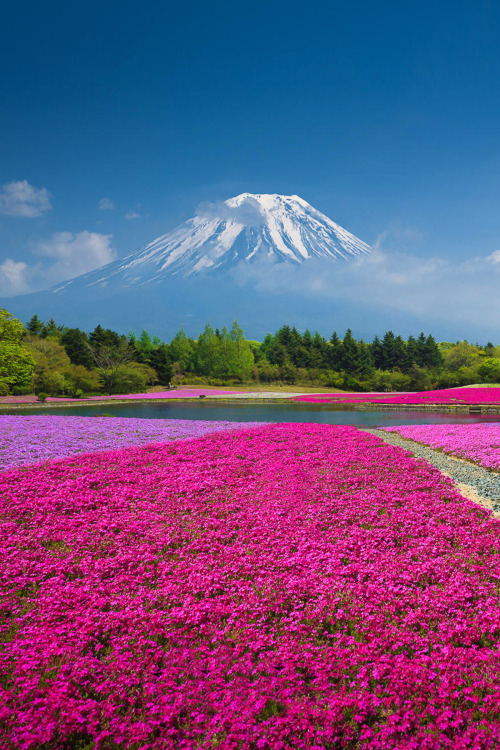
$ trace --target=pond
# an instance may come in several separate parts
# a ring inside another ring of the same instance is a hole
[[[308,422],[378,427],[405,424],[500,422],[500,414],[475,414],[431,411],[389,410],[357,410],[351,407],[333,407],[322,404],[301,404],[245,403],[221,404],[214,402],[192,403],[140,403],[136,402],[113,404],[99,404],[65,407],[51,407],[9,410],[0,411],[0,414],[43,414],[87,416],[106,415],[119,417],[202,420],[217,420],[241,422],[251,421],[264,422]]]

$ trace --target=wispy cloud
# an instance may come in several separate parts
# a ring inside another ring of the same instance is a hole
[[[130,211],[125,214],[125,219],[129,220],[133,220],[137,219],[141,217],[141,214],[136,212]]]
[[[37,188],[33,186],[26,180],[14,181],[3,184],[0,188],[0,214],[10,216],[24,218],[35,218],[41,216],[51,209],[51,195],[46,188]]]
[[[98,208],[101,210],[113,210],[115,207],[114,202],[110,199],[106,197],[105,197],[100,200],[98,204]]]
[[[265,223],[265,217],[257,200],[250,196],[237,205],[233,206],[229,205],[224,201],[212,202],[204,202],[198,205],[195,215],[205,218],[230,219],[234,221],[240,222],[248,226],[260,226]]]
[[[293,295],[302,300],[324,301],[326,311],[332,303],[348,318],[364,321],[373,320],[374,315],[388,327],[404,332],[400,321],[413,321],[412,326],[424,324],[433,330],[463,331],[460,335],[472,335],[471,331],[497,331],[500,317],[500,249],[487,255],[473,256],[463,261],[452,261],[439,256],[424,258],[405,250],[386,249],[385,244],[393,245],[393,236],[389,231],[386,242],[382,235],[372,253],[346,263],[336,263],[320,260],[310,260],[300,265],[263,263],[255,264],[240,263],[233,272],[235,281],[242,286],[250,285],[265,293]]]
[[[33,255],[43,259],[35,263],[16,262],[8,257],[0,266],[0,296],[10,296],[45,289],[55,284],[95,269],[112,261],[118,256],[111,244],[112,236],[86,231],[78,233],[58,232],[48,239],[40,242],[33,248]]]

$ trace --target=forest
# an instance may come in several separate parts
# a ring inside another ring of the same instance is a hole
[[[197,338],[191,338],[181,329],[170,342],[165,342],[146,331],[125,335],[99,325],[90,332],[61,325],[52,320],[43,322],[36,314],[24,325],[3,309],[0,313],[0,395],[36,393],[41,399],[49,395],[78,397],[102,393],[112,394],[141,392],[155,387],[162,388],[184,384],[288,386],[322,387],[358,391],[409,391],[460,386],[476,383],[495,383],[500,381],[500,347],[489,342],[483,345],[466,341],[437,342],[432,335],[423,333],[405,338],[388,331],[369,342],[355,338],[350,328],[340,337],[335,331],[328,339],[317,332],[300,332],[294,327],[284,324],[277,332],[267,334],[261,342],[246,339],[237,321],[229,328],[214,328],[208,323]]]

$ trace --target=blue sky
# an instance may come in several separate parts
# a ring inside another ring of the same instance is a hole
[[[336,2],[169,3],[159,2],[49,2],[6,7],[0,31],[0,187],[0,248],[0,263],[7,261],[12,292],[26,266],[38,269],[48,284],[73,271],[126,254],[193,215],[199,202],[221,200],[245,191],[297,194],[363,239],[420,257],[462,261],[474,256],[487,256],[500,249],[500,5],[496,2]]]

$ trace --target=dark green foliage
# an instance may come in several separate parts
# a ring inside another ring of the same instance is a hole
[[[81,365],[87,368],[93,367],[93,360],[88,347],[89,339],[86,333],[77,328],[64,329],[60,342],[64,347],[72,363],[76,365]]]
[[[47,323],[43,324],[40,334],[43,338],[51,337],[59,339],[61,336],[63,330],[63,326],[58,326],[55,321],[51,318]]]
[[[335,331],[328,341],[319,332],[306,329],[303,333],[286,324],[273,334],[268,333],[261,342],[246,340],[240,326],[235,322],[230,331],[225,327],[213,329],[208,323],[197,339],[189,338],[182,328],[168,344],[144,330],[137,337],[133,332],[127,337],[99,325],[89,334],[77,328],[64,328],[51,319],[44,324],[35,314],[27,325],[28,336],[20,323],[19,330],[24,342],[39,352],[38,359],[49,354],[47,347],[60,347],[72,364],[45,368],[37,389],[57,393],[94,392],[100,388],[112,392],[139,389],[157,383],[162,386],[178,382],[223,384],[249,382],[299,384],[359,390],[426,390],[437,387],[449,387],[478,382],[495,382],[500,380],[500,348],[489,342],[484,348],[464,342],[437,344],[432,335],[409,336],[407,340],[391,331],[374,338],[371,344],[355,338],[350,328],[341,339]]]
[[[103,329],[101,325],[99,325],[89,334],[88,340],[92,347],[97,348],[105,346],[108,347],[118,347],[123,340],[126,340],[126,337],[120,335],[110,329]]]
[[[40,335],[42,331],[44,326],[43,322],[42,322],[35,313],[26,325],[26,328],[28,332],[34,335]]]

